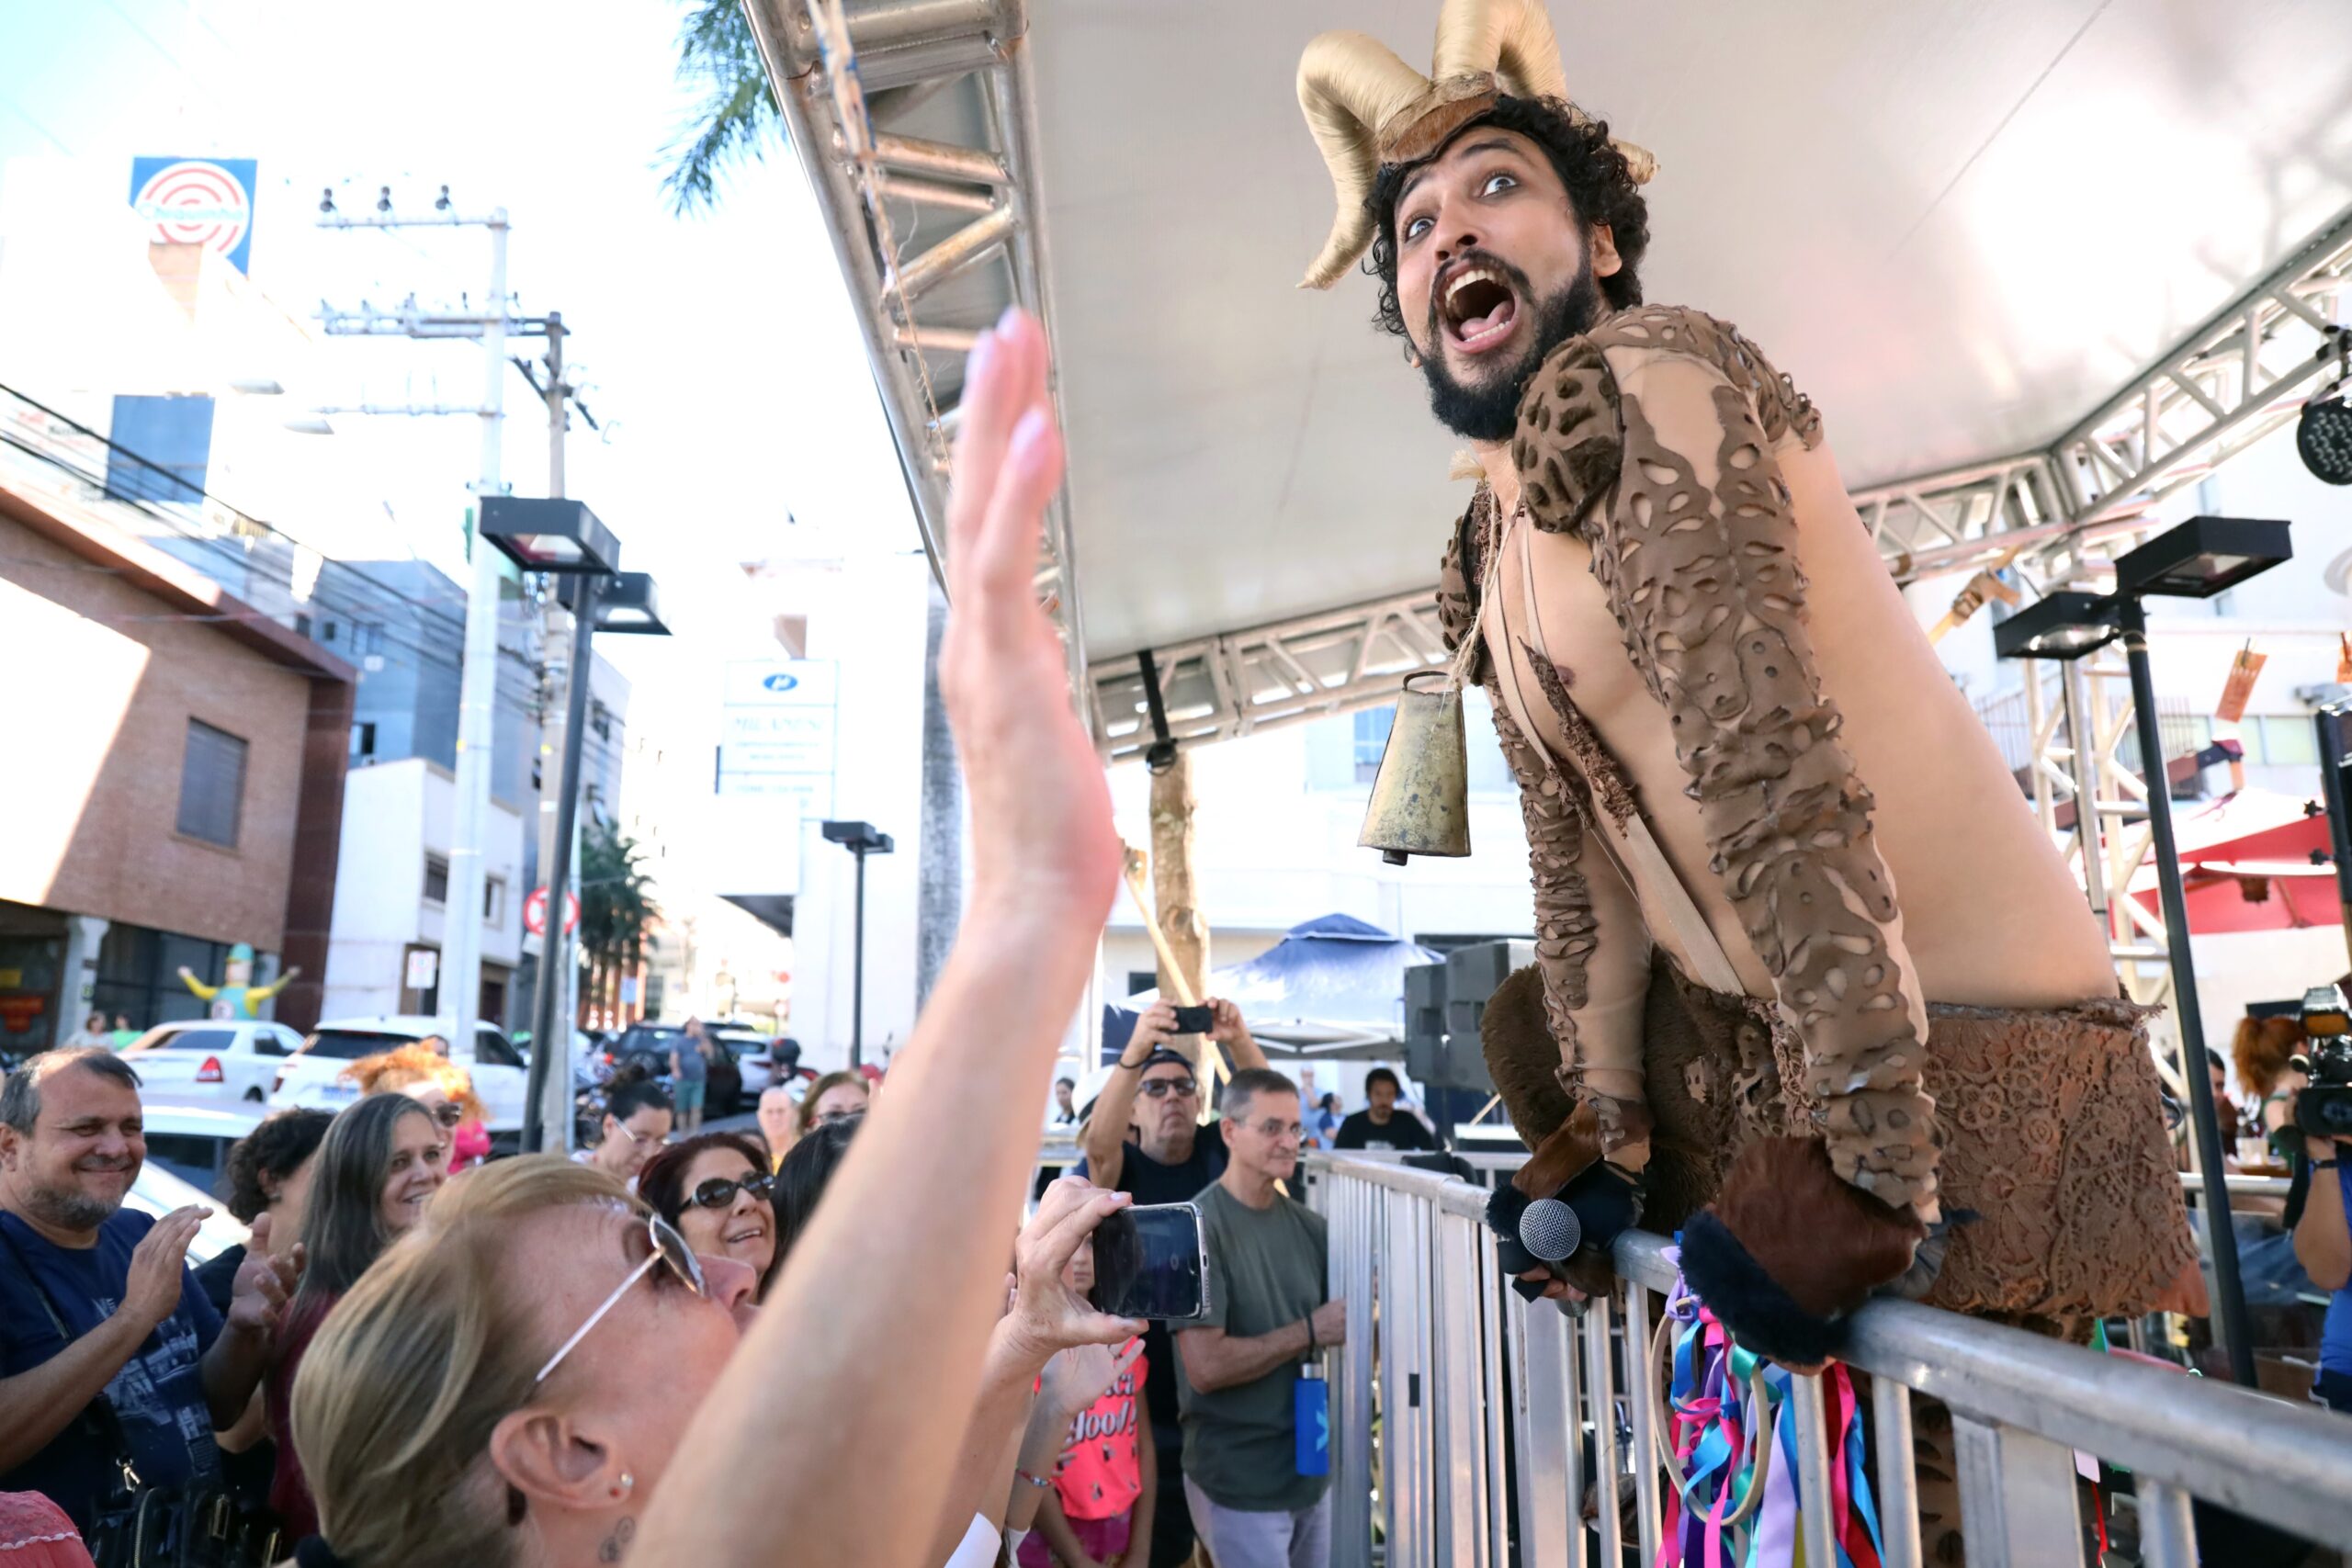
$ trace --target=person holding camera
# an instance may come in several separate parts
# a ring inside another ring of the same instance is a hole
[[[2347,1229],[2347,1211],[2352,1211],[2352,1165],[2346,1160],[2346,1145],[2341,1139],[2305,1136],[2310,1179],[2303,1207],[2292,1231],[2295,1256],[2315,1285],[2330,1293],[2314,1388],[2315,1397],[2334,1410],[2352,1415],[2352,1229]]]
[[[1175,1003],[1162,999],[1143,1013],[1080,1134],[1084,1175],[1096,1185],[1129,1192],[1139,1205],[1188,1202],[1218,1180],[1226,1169],[1227,1151],[1220,1137],[1201,1135],[1199,1077],[1193,1061],[1167,1044],[1184,1022]],[[1173,1348],[1165,1325],[1154,1322],[1145,1337],[1146,1400],[1159,1457],[1148,1568],[1177,1568],[1190,1558],[1194,1541],[1182,1487],[1181,1422]],[[1233,1001],[1210,1000],[1208,1039],[1225,1049],[1235,1073],[1266,1069],[1266,1059]],[[1141,1141],[1128,1144],[1124,1134],[1132,1120]]]

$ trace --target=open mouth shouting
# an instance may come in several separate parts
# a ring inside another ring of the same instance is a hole
[[[1458,353],[1476,355],[1495,352],[1513,339],[1520,317],[1520,294],[1502,265],[1477,258],[1475,254],[1459,259],[1438,281],[1436,311],[1447,343]]]

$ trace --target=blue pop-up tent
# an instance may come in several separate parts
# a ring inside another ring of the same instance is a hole
[[[1294,926],[1278,944],[1250,961],[1212,971],[1211,992],[1238,1004],[1253,1034],[1271,1054],[1320,1056],[1393,1055],[1402,1047],[1404,969],[1442,961],[1442,955],[1347,915],[1334,913]],[[1113,1060],[1130,1036],[1137,1015],[1158,999],[1158,992],[1146,992],[1103,1010],[1104,1060]]]

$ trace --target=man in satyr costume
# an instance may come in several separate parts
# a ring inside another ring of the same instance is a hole
[[[1305,283],[1328,288],[1369,249],[1383,326],[1405,338],[1441,421],[1471,443],[1484,477],[1444,555],[1440,603],[1459,670],[1486,685],[1522,799],[1535,882],[1538,964],[1498,992],[1487,1015],[1487,1059],[1545,1191],[1590,1168],[1637,1192],[1646,1228],[1684,1231],[1685,1276],[1747,1347],[1802,1365],[1833,1351],[1839,1320],[1875,1291],[1900,1285],[1941,1306],[2049,1325],[2202,1300],[2141,1013],[2124,1000],[2086,902],[1901,599],[1838,478],[1818,411],[1733,326],[1690,309],[1643,303],[1649,157],[1569,103],[1553,32],[1537,0],[1447,0],[1430,78],[1360,33],[1316,38],[1300,63],[1299,98],[1338,186],[1339,219]]]

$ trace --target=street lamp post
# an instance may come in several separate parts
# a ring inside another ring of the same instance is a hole
[[[2058,592],[1995,627],[1996,649],[2002,658],[2078,660],[2120,637],[2124,644],[2182,1048],[2181,1068],[2188,1093],[2215,1282],[2214,1322],[2236,1382],[2253,1388],[2256,1381],[2240,1262],[2231,1215],[2217,1108],[2210,1078],[2183,881],[2170,807],[2170,784],[2147,649],[2144,596],[2210,597],[2291,557],[2287,523],[2199,516],[2119,558],[2113,595]],[[2076,801],[2077,815],[2095,810],[2094,801]],[[2087,739],[2077,734],[2071,742],[2079,751]]]
[[[562,580],[573,620],[571,673],[567,687],[565,740],[557,789],[557,818],[547,874],[548,916],[534,997],[532,1039],[522,1138],[523,1152],[538,1153],[546,1145],[548,1095],[558,1058],[570,1068],[570,1030],[558,1027],[567,954],[564,924],[569,906],[594,635],[599,628],[599,598],[609,593],[625,615],[603,630],[662,633],[650,577],[616,572],[620,544],[592,511],[577,501],[501,497],[486,501],[481,513],[481,534],[526,570],[547,572]]]
[[[853,1030],[848,1064],[854,1070],[862,1065],[863,972],[865,919],[865,862],[869,854],[893,852],[894,840],[864,821],[829,820],[820,825],[825,840],[842,844],[852,852],[856,861],[854,937]]]

